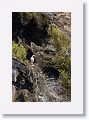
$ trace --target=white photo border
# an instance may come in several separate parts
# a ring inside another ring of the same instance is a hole
[[[83,114],[83,5],[82,0],[35,0],[7,0],[9,1],[3,0],[4,1],[0,2],[0,28],[1,30],[0,41],[1,39],[0,48],[1,53],[0,68],[1,66],[0,71],[1,71],[0,76],[1,83],[0,84],[0,111],[4,114]],[[71,12],[71,102],[12,102],[12,12]]]

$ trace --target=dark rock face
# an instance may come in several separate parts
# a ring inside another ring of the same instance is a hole
[[[32,80],[33,74],[31,73],[32,71],[31,70],[29,71],[30,70],[26,68],[26,66],[21,63],[21,62],[14,59],[13,60],[13,71],[17,71],[12,73],[14,74],[11,75],[13,75],[12,80],[12,85],[15,86],[14,90],[16,88],[15,92],[17,90],[24,90],[25,89],[32,93],[33,91],[33,85]],[[24,102],[23,94],[21,93],[18,97],[17,99],[16,97],[16,100]],[[15,61],[15,65],[14,63]],[[19,63],[19,67],[18,65]]]
[[[55,69],[52,67],[44,67],[43,70],[44,74],[45,73],[50,77],[59,78],[59,71]]]
[[[25,65],[15,58],[13,58],[12,61],[12,69],[14,69],[22,71],[23,73],[28,74],[29,72],[29,71],[26,66],[27,65]]]
[[[56,13],[55,12],[51,13],[53,12],[47,13],[37,13],[37,15],[35,15],[32,13],[23,13],[13,12],[12,15],[13,20],[12,22],[13,30],[12,28],[13,38],[17,36],[23,36],[27,41],[27,38],[30,38],[30,34],[32,38],[33,36],[33,40],[31,39],[29,40],[34,41],[35,38],[37,38],[36,36],[34,39],[33,35],[37,34],[35,35],[39,36],[37,35],[38,33],[39,30],[39,35],[40,37],[38,38],[43,37],[44,37],[48,35],[47,31],[48,27],[48,23],[46,22],[50,21],[49,22],[51,21],[57,25],[57,26],[61,28],[61,30],[65,31],[66,33],[70,35],[71,29],[71,13],[65,12],[66,13],[62,12]]]
[[[38,17],[34,17],[34,16],[29,19],[29,21],[26,21],[22,22],[21,20],[22,18],[21,13],[14,13],[12,14],[13,20],[12,18],[13,22],[12,20],[13,31],[12,29],[13,33],[13,40],[15,39],[16,42],[17,40],[17,36],[18,36],[22,39],[22,42],[25,42],[26,44],[30,45],[31,42],[33,42],[38,45],[41,46],[44,41],[45,43],[45,40],[44,39],[48,37],[48,31],[47,33],[48,25],[47,26],[46,21],[40,26],[38,21],[36,20],[40,18],[38,15]],[[24,39],[24,41],[23,40]]]
[[[25,102],[24,95],[21,93],[16,100],[20,102]]]

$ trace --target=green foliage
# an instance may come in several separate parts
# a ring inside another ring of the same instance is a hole
[[[12,53],[13,57],[17,58],[17,59],[26,64],[29,62],[26,60],[26,55],[27,51],[25,47],[21,44],[17,44],[14,42],[13,41],[12,48]]]
[[[59,29],[56,25],[51,25],[50,27],[51,31],[51,35],[52,33],[51,37],[53,41],[53,44],[58,51],[59,51],[60,47],[61,49],[60,42],[60,33],[61,33]]]
[[[67,90],[67,92],[71,92],[71,77],[65,70],[61,70],[60,75],[62,80],[62,84]]]
[[[63,53],[63,54],[69,50],[71,42],[70,41],[70,37],[63,32],[58,28],[58,25],[57,27],[54,23],[52,26],[51,24],[49,29],[51,30],[51,35],[52,33],[51,37],[53,41],[52,45],[53,44],[54,45],[58,52]]]
[[[71,60],[69,56],[58,55],[58,53],[52,60],[52,61],[54,64],[56,69],[59,69],[67,71],[69,74],[71,70]]]
[[[64,86],[69,92],[71,88],[71,55],[70,51],[71,47],[71,42],[70,37],[63,32],[61,31],[60,30],[55,24],[54,24],[50,26],[51,31],[52,29],[52,34],[51,36],[52,40],[52,44],[54,45],[57,50],[57,51],[56,55],[52,58],[51,62],[50,62],[53,67],[57,69],[58,69],[59,73],[60,71],[60,76],[62,83],[63,87]]]
[[[28,96],[24,96],[24,98],[25,102],[29,102],[29,97]]]
[[[70,89],[71,85],[70,86],[71,81],[70,83],[71,75],[71,61],[69,56],[56,55],[52,60],[52,62],[54,65],[57,70],[58,68],[59,73],[60,71],[60,76],[62,81],[62,85],[67,89]]]

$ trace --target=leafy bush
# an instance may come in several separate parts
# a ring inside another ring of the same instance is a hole
[[[16,44],[18,43],[13,42],[12,47],[12,53],[13,57],[17,58],[17,59],[26,64],[29,62],[26,60],[26,55],[27,51],[25,47],[21,44]]]
[[[54,23],[53,25],[49,26],[52,28],[49,28],[53,31],[51,31],[52,35],[51,34],[52,43],[55,47],[57,49],[57,53],[56,54],[52,59],[50,63],[52,63],[49,65],[51,65],[55,68],[60,72],[60,76],[62,83],[63,87],[64,86],[69,92],[71,88],[71,52],[70,54],[71,46],[71,42],[70,37],[63,32],[61,31],[60,30]]]
[[[52,60],[53,65],[54,64],[56,69],[59,69],[67,71],[69,74],[71,70],[71,60],[69,56],[58,55],[58,53]]]
[[[71,87],[71,60],[69,56],[65,57],[67,56],[57,55],[52,59],[52,63],[55,68],[58,69],[58,70],[60,74],[59,74],[62,84],[66,89],[70,91]]]
[[[51,34],[52,44],[54,45],[58,52],[63,53],[63,55],[65,51],[66,53],[69,49],[71,44],[70,37],[60,30],[57,25],[53,24],[54,25],[50,25],[49,28],[51,30]]]
[[[66,89],[68,94],[69,93],[71,92],[71,77],[65,70],[61,70],[60,75],[62,80],[62,84]]]
[[[60,42],[60,32],[59,28],[55,25],[50,25],[51,35],[51,37],[53,41],[53,43],[52,43],[57,50],[59,51],[60,47],[61,49]]]

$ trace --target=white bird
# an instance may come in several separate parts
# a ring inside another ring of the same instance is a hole
[[[33,67],[34,65],[33,66],[34,61],[34,56],[36,55],[32,55],[31,59],[31,63]]]

